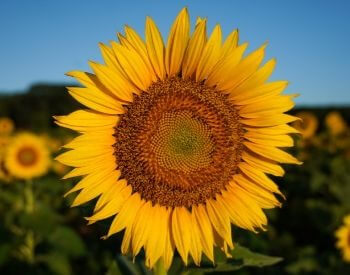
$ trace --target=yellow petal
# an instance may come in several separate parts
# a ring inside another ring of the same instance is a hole
[[[116,184],[117,179],[116,179],[112,177],[112,173],[114,171],[111,171],[111,173],[108,175],[95,182],[90,186],[83,188],[73,201],[72,206],[77,206],[85,203],[95,198],[105,192],[109,191],[109,190],[112,186]]]
[[[225,58],[238,46],[239,34],[238,29],[230,33],[226,39],[222,47],[221,53],[220,60]]]
[[[234,90],[235,91],[230,94],[230,98],[238,105],[245,105],[254,103],[254,102],[263,100],[265,98],[270,98],[277,95],[281,94],[286,87],[287,87],[288,83],[287,81],[274,81],[276,82],[266,83],[246,91],[240,93],[236,92],[238,88]]]
[[[234,189],[236,185],[238,185],[242,188],[243,188],[253,196],[258,204],[262,207],[265,208],[273,208],[277,206],[280,207],[281,203],[277,200],[274,194],[270,191],[255,183],[248,178],[241,174],[236,174],[238,175],[234,175],[233,180],[230,184]]]
[[[214,235],[214,240],[215,246],[217,246],[225,254],[227,258],[232,258],[231,252],[229,248],[228,247],[227,243],[215,230],[213,231]]]
[[[150,17],[146,17],[146,28],[145,32],[146,42],[146,46],[148,54],[150,60],[154,70],[160,79],[164,79],[166,75],[164,60],[164,52],[165,50],[163,40],[158,28],[154,22]]]
[[[207,40],[206,33],[206,20],[204,19],[197,25],[193,34],[189,41],[188,46],[185,53],[183,62],[182,67],[182,78],[184,79],[192,76],[196,70],[197,67],[200,59],[201,58],[204,47]]]
[[[124,228],[128,228],[132,227],[133,224],[137,213],[144,203],[145,202],[141,200],[139,193],[135,193],[129,197],[122,207],[119,213],[114,219],[112,223],[108,232],[107,237],[108,237],[124,229]]]
[[[90,61],[89,64],[98,78],[105,87],[118,98],[128,102],[132,102],[133,98],[132,94],[133,92],[137,93],[138,92],[131,83],[127,80],[119,73],[113,70],[106,66],[96,63]]]
[[[100,183],[102,179],[116,175],[115,180],[118,180],[120,173],[116,172],[113,168],[113,167],[109,165],[100,170],[90,174],[86,176],[77,183],[72,189],[67,192],[64,196],[66,196],[73,192],[86,188],[89,188],[95,186],[95,185]]]
[[[196,81],[198,82],[203,80],[206,79],[211,72],[214,67],[219,60],[219,59],[221,52],[222,33],[220,25],[216,25],[210,37],[203,50],[203,52],[199,61],[198,66],[196,72]]]
[[[295,104],[290,96],[282,95],[284,96],[275,96],[272,98],[268,100],[264,100],[252,103],[253,104],[242,106],[239,111],[240,116],[247,118],[259,118],[259,117],[272,115],[275,113],[282,113],[287,111],[293,108]]]
[[[277,126],[277,125],[289,123],[300,119],[294,116],[283,114],[277,113],[272,115],[264,117],[252,118],[241,119],[240,122],[246,125],[251,126],[262,127]]]
[[[99,151],[91,150],[87,151],[81,150],[71,150],[63,153],[55,158],[58,161],[68,166],[79,167],[86,166],[94,162],[98,164],[98,161],[103,161],[105,162],[110,161],[111,163],[115,163],[114,150],[111,146],[110,148],[104,148],[103,150]]]
[[[151,232],[148,239],[145,249],[146,253],[146,260],[149,268],[153,268],[154,265],[165,252],[166,248],[167,236],[167,232],[169,224],[169,212],[166,208],[157,204],[149,211],[152,211],[154,219],[152,219],[151,228]]]
[[[198,206],[193,206],[192,211],[192,215],[194,218],[199,230],[199,235],[201,243],[201,247],[202,247],[204,252],[209,259],[213,262],[214,262],[213,246],[214,242],[213,231],[208,215],[204,206],[202,205],[196,205]]]
[[[276,59],[272,59],[268,61],[245,81],[235,88],[230,91],[231,96],[237,95],[240,96],[240,95],[264,84],[270,76],[272,73],[274,69],[276,64]]]
[[[121,246],[121,251],[123,254],[127,254],[131,249],[130,248],[131,239],[132,235],[132,226],[130,225],[128,226],[127,226],[125,231],[124,234]]]
[[[135,222],[133,226],[132,233],[132,251],[134,256],[136,256],[139,252],[142,246],[146,246],[145,245],[148,240],[150,236],[150,232],[154,234],[156,232],[151,232],[152,226],[152,225],[155,221],[153,216],[154,216],[152,204],[149,200],[140,208],[135,218]]]
[[[207,19],[205,18],[197,17],[195,25],[196,27],[202,22]]]
[[[272,146],[264,146],[250,142],[244,142],[244,145],[254,152],[262,156],[275,161],[283,163],[298,164],[302,164],[302,162],[300,162],[295,158],[282,150]]]
[[[120,180],[106,192],[105,192],[100,196],[98,201],[102,200],[106,200],[106,197],[109,192],[112,192],[113,196],[109,201],[104,204],[103,205],[99,210],[94,212],[94,214],[90,217],[86,218],[89,222],[89,224],[95,223],[97,221],[105,219],[110,217],[118,213],[125,202],[130,196],[131,194],[131,187],[126,185],[126,184],[121,183],[126,180]]]
[[[115,54],[123,70],[133,84],[141,90],[146,91],[149,86],[152,82],[151,73],[141,57],[134,49],[129,49],[115,42],[112,42],[112,47]]]
[[[74,149],[80,147],[90,147],[91,150],[91,144],[94,144],[100,146],[112,146],[115,142],[115,137],[113,136],[114,132],[115,132],[113,128],[102,131],[94,132],[89,132],[82,134],[63,146],[65,148]]]
[[[96,75],[90,73],[78,71],[72,71],[65,74],[68,76],[73,77],[77,79],[82,85],[88,88],[91,88],[96,89],[113,98],[118,99],[114,94],[105,87],[97,77]]]
[[[267,223],[267,219],[265,215],[259,206],[251,196],[245,190],[238,186],[234,190],[230,185],[227,188],[228,191],[224,191],[218,199],[220,201],[225,205],[228,212],[229,212],[231,221],[238,226],[242,228],[250,230],[256,232],[255,228],[259,228],[264,229]]]
[[[252,127],[246,126],[244,127],[247,131],[256,133],[260,134],[269,135],[279,135],[295,133],[299,133],[299,131],[292,127],[286,124],[281,124],[283,125],[279,125],[270,127],[261,127],[263,128]]]
[[[171,234],[171,225],[170,214],[170,210],[167,210],[168,214],[167,224],[166,239],[165,247],[164,252],[163,258],[164,260],[164,264],[167,271],[170,268],[174,254],[175,245],[172,239]]]
[[[242,159],[248,163],[248,164],[254,168],[261,170],[262,172],[271,174],[275,176],[282,176],[284,175],[284,171],[280,165],[279,165],[274,161],[263,157],[258,155],[251,152],[244,151],[242,154]]]
[[[74,130],[83,132],[88,131],[96,131],[110,129],[116,126],[119,119],[119,117],[115,115],[111,115],[105,114],[90,110],[80,110],[72,112],[68,115],[64,116],[53,116],[57,124],[64,127]]]
[[[188,255],[191,243],[191,229],[189,225],[191,224],[191,218],[189,213],[187,209],[183,207],[177,207],[173,210],[172,217],[172,224],[173,236],[176,247],[181,257],[185,264],[186,265],[187,265]]]
[[[258,68],[264,57],[266,44],[265,44],[254,52],[250,54],[245,58],[231,71],[226,73],[227,76],[229,74],[230,77],[224,76],[225,81],[220,81],[217,85],[218,89],[222,90],[226,90],[230,91],[233,90],[241,84],[255,72]]]
[[[111,188],[110,192],[103,193],[99,198],[96,203],[94,210],[94,213],[98,214],[97,213],[111,201],[113,200],[115,196],[118,197],[120,193],[121,197],[125,197],[128,198],[131,194],[132,189],[130,185],[127,184],[126,180],[122,179],[118,180],[117,184],[116,184]],[[116,170],[115,173],[121,172]]]
[[[82,85],[86,87],[91,86],[96,86],[95,81],[96,83],[97,79],[96,76],[92,74],[87,72],[77,71],[71,71],[66,73],[67,76],[73,77],[79,81]]]
[[[124,113],[124,109],[121,102],[113,98],[97,89],[91,87],[89,88],[71,87],[67,87],[71,95],[78,101],[84,105],[92,109],[103,113],[110,114],[120,114]]]
[[[190,253],[193,259],[194,263],[198,266],[199,266],[201,261],[202,247],[199,233],[200,235],[199,227],[196,222],[195,219],[194,215],[191,215],[191,238]]]
[[[116,57],[113,51],[113,49],[108,46],[103,44],[104,43],[99,43],[100,48],[103,59],[108,67],[113,70],[124,75],[125,78],[126,76],[124,72],[123,72],[122,68],[118,62]]]
[[[279,147],[291,147],[295,144],[293,140],[290,136],[286,135],[268,135],[260,134],[252,132],[246,132],[244,136],[246,139],[254,143],[264,145]]]
[[[89,164],[90,165],[75,168],[65,175],[63,178],[64,179],[86,175],[92,173],[97,170],[99,169],[103,169],[106,166],[104,162],[100,163],[93,162]]]
[[[268,177],[261,171],[257,170],[251,166],[247,163],[240,163],[239,166],[240,170],[249,178],[258,184],[270,191],[276,193],[281,194],[277,185]]]
[[[180,70],[185,51],[186,50],[189,38],[190,26],[190,21],[188,12],[187,8],[183,8],[175,20],[171,28],[168,38],[165,56],[165,67],[169,78],[170,77],[176,75]]]
[[[239,63],[248,45],[249,44],[245,43],[235,48],[216,64],[211,73],[206,81],[206,85],[213,86],[218,85],[225,86],[227,82],[228,83],[232,81],[231,80],[234,76],[232,73],[235,69]]]
[[[157,79],[156,73],[155,73],[148,55],[147,50],[145,43],[142,39],[137,33],[137,32],[130,27],[129,26],[125,26],[125,33],[127,41],[131,44],[136,51],[141,57],[147,66],[153,82],[155,82]]]
[[[209,218],[213,226],[216,231],[225,241],[230,247],[233,247],[231,233],[231,226],[228,213],[224,207],[218,200],[213,200],[211,199],[206,202],[206,207]]]

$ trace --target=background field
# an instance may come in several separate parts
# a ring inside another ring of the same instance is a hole
[[[318,119],[318,130],[312,137],[303,140],[296,135],[295,140],[297,145],[293,153],[305,163],[301,166],[286,166],[286,177],[277,180],[281,189],[287,198],[282,208],[268,211],[270,223],[267,231],[256,234],[233,228],[235,242],[245,246],[256,252],[284,258],[278,264],[260,269],[247,267],[236,273],[241,274],[350,274],[350,265],[343,262],[340,253],[335,247],[334,231],[340,226],[344,215],[350,213],[350,147],[349,128],[334,136],[325,123],[325,117],[332,111],[338,111],[346,122],[350,125],[350,108],[321,107],[296,109],[294,113],[305,111],[313,113]],[[26,214],[24,199],[26,183],[16,180],[2,180],[0,186],[0,270],[2,274],[117,274],[128,269],[127,274],[131,272],[129,261],[119,255],[121,238],[120,234],[107,240],[100,240],[108,228],[109,221],[88,226],[83,217],[91,214],[93,202],[78,208],[68,208],[75,195],[62,196],[78,180],[60,180],[66,168],[53,166],[49,173],[43,177],[34,180],[35,214]],[[29,130],[46,137],[51,148],[53,157],[57,155],[59,145],[73,137],[73,133],[57,127],[53,122],[52,115],[66,114],[80,107],[68,94],[63,86],[35,85],[22,94],[0,96],[0,117],[10,117],[16,125],[16,131]],[[35,237],[34,259],[29,259],[26,249],[28,232],[32,232]],[[147,273],[140,261],[136,260],[138,270]],[[175,261],[173,267],[174,275],[179,262]]]

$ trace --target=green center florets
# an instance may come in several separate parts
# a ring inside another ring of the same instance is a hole
[[[186,111],[181,112],[171,112],[164,115],[160,122],[156,133],[151,144],[154,146],[159,163],[162,167],[184,171],[193,171],[204,167],[210,163],[210,155],[214,147],[213,143],[210,137],[210,133],[204,124],[190,112]]]

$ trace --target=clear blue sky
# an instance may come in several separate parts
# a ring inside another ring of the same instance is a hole
[[[145,15],[151,15],[159,26],[165,39],[171,22],[183,6],[188,6],[192,22],[199,16],[206,16],[209,21],[209,30],[217,23],[221,24],[225,35],[235,28],[240,28],[241,41],[250,41],[249,51],[253,50],[264,42],[268,40],[267,57],[277,57],[278,64],[272,79],[288,79],[291,83],[287,91],[302,94],[296,101],[300,104],[350,104],[350,0],[310,0],[289,1],[201,0],[184,1],[146,0],[140,1],[96,0],[21,0],[0,0],[0,91],[11,92],[26,90],[32,83],[43,82],[55,83],[72,81],[63,74],[71,70],[88,70],[87,59],[101,61],[98,43],[116,39],[115,33],[122,30],[124,24],[128,24],[143,34]]]

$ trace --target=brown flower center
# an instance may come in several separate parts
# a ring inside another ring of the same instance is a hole
[[[115,129],[116,142],[115,147],[116,162],[122,175],[132,187],[134,192],[138,192],[142,198],[164,206],[184,206],[189,208],[194,204],[204,203],[208,199],[221,192],[237,171],[237,166],[241,158],[243,129],[237,111],[224,94],[200,83],[175,77],[154,83],[149,87],[148,91],[136,96],[133,102],[126,107],[126,112],[122,115]]]
[[[36,162],[38,158],[37,152],[32,148],[30,147],[24,147],[20,149],[17,154],[17,159],[20,164],[24,166],[31,166],[36,163]]]

